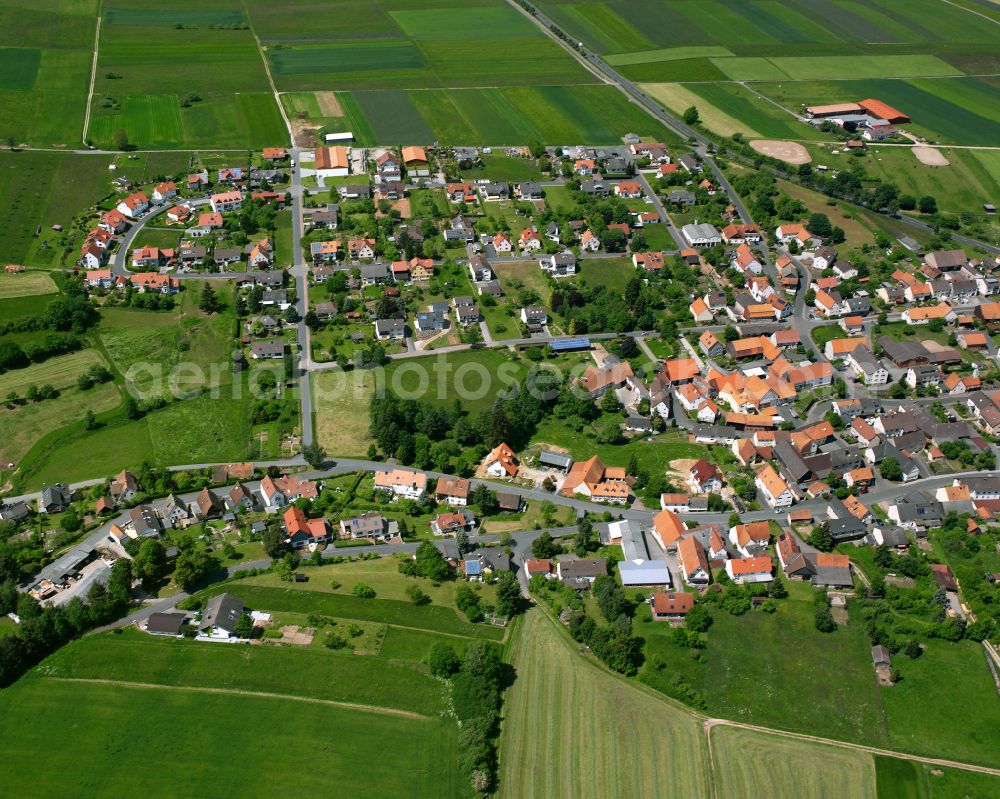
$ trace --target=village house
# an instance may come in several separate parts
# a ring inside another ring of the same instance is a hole
[[[392,470],[378,471],[374,472],[374,490],[390,493],[395,497],[400,497],[410,499],[418,499],[426,492],[427,478],[423,472],[415,472],[397,468]]]

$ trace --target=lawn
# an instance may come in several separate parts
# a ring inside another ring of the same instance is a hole
[[[670,461],[677,459],[695,459],[708,456],[709,450],[706,446],[690,443],[676,432],[661,434],[651,442],[643,438],[636,438],[625,444],[600,444],[592,427],[586,425],[580,433],[570,429],[565,422],[547,418],[540,425],[531,443],[533,447],[543,448],[549,445],[568,450],[575,460],[585,460],[596,453],[607,466],[627,466],[634,454],[641,469],[650,474],[661,474],[665,472]],[[605,415],[594,424],[598,425],[621,416]]]
[[[704,739],[699,723],[692,715],[583,658],[563,630],[539,609],[530,610],[524,617],[510,647],[509,658],[519,676],[506,693],[500,749],[500,784],[498,794],[502,799],[530,799],[534,797],[597,797],[629,799],[667,795],[692,799],[709,796]]]
[[[876,771],[872,756],[867,753],[718,725],[711,730],[715,782],[718,799],[740,799],[757,794],[764,785],[772,796],[793,796],[797,799],[877,799],[888,799],[881,789],[876,791]],[[905,765],[911,765],[906,761],[897,761]]]
[[[435,585],[428,580],[401,575],[398,570],[398,561],[394,556],[381,558],[327,565],[310,569],[308,573],[310,579],[308,584],[302,585],[302,589],[311,592],[341,596],[352,600],[351,590],[356,583],[363,582],[374,587],[378,599],[412,603],[405,591],[415,583],[430,598],[429,604],[442,609],[448,608],[457,612],[454,595],[458,582],[445,582]],[[266,574],[247,579],[247,584],[269,588],[289,588],[288,584],[283,582],[275,574]],[[486,601],[493,602],[495,598],[495,587],[484,584],[475,584],[474,588],[479,591]],[[332,588],[333,579],[341,584],[337,589]]]
[[[738,132],[750,137],[761,137],[760,133],[747,122],[708,101],[691,87],[676,83],[644,83],[639,86],[644,92],[668,109],[680,112],[693,105],[698,109],[702,124],[720,136],[728,137]]]
[[[0,695],[0,737],[10,758],[35,761],[38,769],[5,769],[0,777],[0,791],[11,797],[36,792],[118,796],[145,794],[160,797],[231,796],[235,785],[244,797],[271,797],[286,791],[309,796],[331,794],[360,798],[392,796],[434,797],[459,795],[454,753],[457,731],[452,721],[383,715],[328,704],[227,693],[211,693],[193,688],[151,688],[116,685],[64,683],[39,677],[26,678]],[[267,752],[266,768],[254,767],[248,759],[251,752]],[[61,717],[68,721],[53,726],[37,724],[39,717]],[[289,730],[295,730],[294,738],[308,743],[308,751],[289,744]],[[379,751],[379,769],[365,768],[373,751]],[[282,667],[280,687],[295,683]],[[331,673],[315,682],[337,682]],[[81,771],[81,761],[91,766]]]
[[[890,742],[880,694],[873,677],[868,639],[859,621],[825,635],[815,631],[812,589],[809,585],[788,583],[790,598],[780,601],[774,614],[754,612],[738,617],[714,610],[703,663],[692,659],[688,650],[673,646],[667,626],[644,621],[649,617],[648,606],[640,606],[639,634],[646,639],[646,658],[659,657],[667,666],[660,671],[647,664],[642,673],[642,680],[670,695],[676,695],[675,674],[703,696],[710,715],[766,726],[884,747]]]
[[[579,267],[578,274],[583,281],[589,286],[597,287],[604,286],[616,294],[623,294],[626,286],[631,279],[636,276],[637,271],[629,257],[606,257],[608,258],[582,259],[578,262]]]
[[[451,406],[457,397],[466,411],[475,412],[491,408],[502,391],[518,382],[528,370],[530,363],[522,359],[515,360],[505,351],[494,349],[480,349],[392,361],[385,367],[385,387],[398,396]]]
[[[369,406],[375,390],[376,372],[368,370],[354,370],[347,372],[339,370],[316,372],[310,381],[314,399],[315,433],[317,442],[330,456],[363,456],[374,439],[369,431],[368,416]]]
[[[813,329],[811,334],[813,341],[817,347],[823,350],[828,342],[832,340],[847,338],[847,334],[839,325],[835,324],[817,326]]]
[[[209,589],[209,593],[215,594],[226,591],[240,598],[249,606],[266,611],[313,612],[336,617],[386,623],[391,626],[400,626],[459,636],[500,640],[505,636],[502,628],[470,623],[461,619],[454,609],[433,604],[418,606],[409,601],[377,598],[361,599],[345,593],[322,592],[293,587],[275,588],[244,582],[239,582]]]

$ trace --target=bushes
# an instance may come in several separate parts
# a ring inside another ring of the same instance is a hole
[[[485,793],[494,789],[497,759],[495,740],[499,731],[498,722],[502,691],[505,686],[504,672],[507,667],[502,663],[499,646],[477,640],[467,647],[464,658],[460,662],[449,644],[442,642],[435,643],[428,655],[428,665],[435,676],[451,677],[453,709],[460,723],[458,743],[458,763],[460,771],[468,780],[471,788],[478,793]]]
[[[480,599],[478,595],[467,583],[460,584],[455,592],[455,600],[458,607],[467,617],[469,621],[474,623],[482,621],[484,617],[484,613],[480,604]]]
[[[372,586],[366,583],[358,583],[353,586],[352,591],[353,596],[364,599],[371,599],[376,597],[376,591]]]

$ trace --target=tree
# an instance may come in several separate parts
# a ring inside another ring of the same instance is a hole
[[[936,200],[933,196],[925,195],[918,200],[917,205],[918,211],[922,214],[934,214],[938,211]]]
[[[116,149],[125,150],[129,148],[130,146],[129,140],[126,132],[124,128],[118,128],[114,131],[112,140]]]
[[[689,106],[683,113],[683,120],[687,125],[692,126],[698,124],[700,120],[700,116],[696,106]]]
[[[450,573],[450,569],[446,560],[434,544],[428,541],[424,541],[418,547],[416,554],[417,572],[423,576],[436,582],[446,579]]]
[[[315,443],[311,443],[302,447],[302,455],[310,466],[315,469],[319,469],[324,465],[326,458],[326,454],[322,447]]]
[[[824,633],[829,633],[835,631],[837,627],[835,620],[834,620],[830,609],[825,603],[816,607],[814,624],[817,630]]]
[[[458,671],[461,663],[451,644],[440,640],[432,646],[427,657],[427,666],[433,676],[444,678],[448,678]]]
[[[497,499],[496,492],[489,488],[484,484],[478,484],[473,491],[471,499],[473,505],[477,506],[483,516],[489,516],[495,514],[499,509],[499,503]]]
[[[712,624],[713,620],[705,605],[701,604],[696,604],[688,613],[685,618],[685,625],[687,629],[697,633],[706,632]]]
[[[459,555],[463,555],[472,550],[470,543],[468,534],[465,529],[461,529],[456,533],[455,542]]]
[[[184,591],[189,591],[219,568],[219,561],[207,551],[199,549],[191,549],[183,552],[177,557],[173,578],[175,583]]]
[[[496,609],[498,614],[502,616],[512,616],[518,611],[522,599],[520,586],[513,572],[505,571],[500,576],[497,582]]]
[[[416,605],[421,605],[426,604],[429,600],[428,595],[423,592],[418,585],[412,584],[407,587],[406,592],[411,601]]]
[[[266,527],[262,535],[262,542],[264,550],[268,557],[274,559],[278,559],[284,556],[288,550],[284,532],[275,524]]]
[[[244,612],[240,617],[235,625],[234,632],[237,637],[243,639],[249,639],[253,633],[254,622],[252,618],[248,613]]]
[[[547,559],[553,557],[557,552],[557,548],[551,535],[547,532],[542,532],[537,538],[532,541],[531,550],[533,557],[537,559]]]
[[[75,508],[71,507],[63,514],[61,522],[62,529],[68,532],[75,532],[81,529],[83,522]]]
[[[817,549],[824,552],[828,552],[833,549],[834,543],[828,524],[824,522],[814,528],[809,538],[809,543]]]
[[[367,599],[376,598],[376,591],[370,584],[359,582],[352,587],[352,595],[358,598]]]
[[[883,478],[890,481],[900,481],[902,478],[902,471],[898,460],[894,457],[889,456],[883,459],[880,464],[880,473]]]
[[[603,412],[608,413],[615,413],[621,407],[615,392],[613,389],[609,389],[602,396],[600,405]]]
[[[200,310],[206,313],[216,313],[219,309],[219,302],[214,289],[207,280],[203,285],[200,297],[199,306]]]
[[[133,420],[137,419],[142,415],[137,402],[130,394],[126,394],[123,404],[123,411],[127,419]]]
[[[159,581],[167,575],[168,565],[165,548],[161,542],[154,538],[147,538],[140,545],[139,549],[134,558],[133,563],[136,578],[141,579],[144,590],[151,591]]]
[[[88,409],[85,415],[84,424],[86,430],[90,431],[96,429],[97,423],[96,416],[92,410]]]

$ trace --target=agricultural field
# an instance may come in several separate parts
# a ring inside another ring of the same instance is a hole
[[[862,6],[842,0],[802,3],[791,0],[752,0],[735,4],[721,0],[665,0],[652,0],[563,3],[558,0],[542,0],[537,4],[568,34],[621,66],[659,64],[698,59],[725,61],[734,57],[864,57],[888,51],[885,57],[931,52],[939,54],[942,59],[959,67],[965,64],[990,63],[990,49],[996,46],[996,34],[991,25],[980,25],[975,12],[996,19],[996,9],[982,2],[943,4],[927,0],[883,0]]]
[[[280,15],[264,1],[250,4],[250,19],[265,45],[274,79],[280,91],[355,89],[439,88],[473,86],[514,86],[592,82],[590,75],[516,9],[498,0],[429,8],[402,0],[383,0],[366,4],[348,3],[328,22],[317,22],[314,4],[302,0],[281,5]]]
[[[805,799],[886,799],[881,790],[876,792],[876,770],[873,756],[865,752],[855,751],[720,725],[710,730],[716,790],[719,799],[739,799],[753,795],[765,784],[775,796],[793,796]],[[753,757],[740,756],[749,750],[757,754]],[[907,766],[914,765],[907,761],[896,761]]]
[[[553,144],[582,141],[592,144],[618,144],[626,133],[631,132],[662,141],[674,142],[677,138],[610,86],[585,84],[581,85],[508,86],[488,88],[456,89],[368,90],[337,93],[339,115],[330,117],[314,101],[316,93],[296,92],[282,95],[285,107],[293,117],[303,114],[310,125],[331,131],[351,130],[357,143],[362,145],[391,144],[401,142],[477,145],[514,145],[533,140]]]
[[[33,385],[39,386],[48,384],[57,389],[63,389],[75,385],[77,378],[88,371],[93,365],[105,365],[99,353],[92,349],[88,349],[69,354],[52,357],[40,363],[23,368],[8,371],[0,376],[0,396],[6,397],[11,391],[22,397],[26,390]]]
[[[224,794],[239,782],[241,795],[266,797],[290,789],[310,796],[328,790],[332,779],[340,792],[357,798],[396,795],[420,797],[458,796],[454,722],[437,714],[443,706],[440,684],[407,663],[320,650],[216,645],[173,640],[159,641],[131,630],[122,635],[87,638],[62,650],[0,696],[4,721],[0,734],[9,752],[20,748],[45,762],[38,776],[6,769],[0,779],[4,793],[17,796],[40,786],[53,791],[100,789],[96,777],[91,783],[71,766],[81,757],[98,767],[100,785],[111,779],[117,791],[143,791],[166,797]],[[336,744],[310,746],[308,769],[302,767],[302,751],[287,745],[289,728],[310,741],[326,741],[335,729]],[[269,751],[267,768],[254,769],[253,779],[247,780],[245,753],[264,747]],[[72,722],[44,732],[29,719],[53,713],[68,713]],[[356,766],[375,749],[381,750],[379,774]]]
[[[73,0],[56,4],[31,2],[27,0],[3,0],[0,4],[0,110],[0,136],[6,141],[45,147],[81,144],[97,18],[98,0]]]
[[[112,145],[117,130],[124,129],[130,144],[142,147],[259,147],[287,142],[288,135],[268,82],[261,54],[239,3],[225,0],[208,11],[192,0],[173,0],[152,10],[136,0],[115,0],[115,6],[105,10],[92,106],[93,112],[88,135],[98,145]]]
[[[830,81],[812,80],[754,83],[754,89],[792,111],[800,111],[803,106],[856,100],[867,97],[876,97],[910,115],[913,121],[906,129],[933,142],[986,146],[995,145],[1000,139],[1000,87],[993,78],[964,77],[951,79],[920,79],[896,80],[885,78],[838,80]]]
[[[370,434],[368,422],[369,403],[374,394],[376,378],[374,371],[357,369],[350,371],[333,370],[314,373],[310,382],[314,397],[315,419],[314,429],[317,442],[331,456],[364,455],[374,439]]]
[[[10,274],[6,273],[0,275],[0,301],[18,298],[23,298],[37,295],[54,294],[57,288],[51,277],[47,273],[36,271]]]
[[[610,799],[669,795],[693,799],[710,796],[704,739],[700,724],[692,714],[611,673],[582,657],[564,631],[539,608],[526,613],[510,647],[509,658],[520,676],[507,691],[500,747],[500,782],[498,795],[503,798],[601,796]]]

